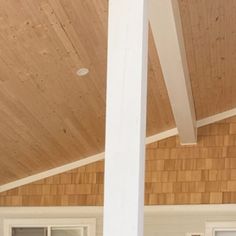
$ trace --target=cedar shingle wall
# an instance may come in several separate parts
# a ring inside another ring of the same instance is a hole
[[[236,203],[236,117],[221,122],[198,129],[198,145],[189,147],[180,146],[178,138],[174,137],[147,146],[146,171],[146,184],[145,205],[168,204],[205,204]],[[104,162],[99,162],[52,177],[12,190],[0,194],[0,206],[62,206],[85,205],[103,205],[103,180]]]

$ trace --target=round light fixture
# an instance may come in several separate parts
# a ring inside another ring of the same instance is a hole
[[[89,69],[85,68],[81,68],[77,70],[76,74],[81,77],[87,75],[89,73]]]

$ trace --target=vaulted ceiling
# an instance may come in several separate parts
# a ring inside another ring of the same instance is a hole
[[[102,152],[104,148],[105,117],[106,67],[108,0],[102,0],[0,0],[0,185]],[[183,31],[195,108],[197,119],[201,119],[236,107],[236,97],[234,93],[236,89],[236,71],[234,67],[236,59],[236,27],[234,23],[236,16],[236,2],[232,0],[199,0],[179,0]],[[163,77],[159,60],[151,29],[149,35],[148,105],[147,126],[147,136],[176,127]],[[77,76],[77,70],[84,67],[91,71],[85,76],[81,77]]]

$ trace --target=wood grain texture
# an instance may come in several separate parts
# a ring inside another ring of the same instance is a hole
[[[104,148],[105,114],[106,64],[107,44],[107,0],[40,0],[36,1],[30,0],[21,1],[11,0],[6,1],[0,0],[0,185],[62,165],[102,152]],[[149,64],[148,109],[148,121],[147,134],[151,135],[175,126],[154,43],[150,31]],[[75,72],[82,67],[89,68],[90,72],[86,77],[78,77]]]
[[[200,128],[198,134],[199,143],[195,146],[186,147],[180,146],[179,139],[175,137],[170,138],[148,145],[146,151],[145,203],[146,205],[187,204],[211,204],[236,203],[236,116],[229,119],[210,125]],[[104,162],[102,161],[96,163],[45,179],[0,194],[0,206],[71,206],[75,205],[84,206],[88,206],[103,205],[104,177]]]
[[[46,0],[32,1],[0,0],[0,184],[6,183],[102,152],[104,148],[106,66],[107,18],[107,0]],[[236,2],[232,0],[179,0],[186,49],[197,119],[199,119],[236,107],[236,97],[233,93],[236,89],[235,50],[235,14]],[[151,135],[174,127],[175,125],[157,54],[152,36],[150,31],[149,50],[149,65],[147,134]],[[88,67],[91,72],[85,77],[79,78],[76,74],[77,68]],[[221,143],[220,138],[204,142],[215,143]],[[232,136],[236,129],[236,125],[231,125]],[[234,144],[234,139],[230,135],[228,142]]]
[[[236,74],[235,65],[236,59],[235,55],[236,51],[236,46],[235,42],[236,38],[236,28],[234,23],[236,18],[236,2],[232,0],[223,1],[225,0],[179,0],[180,9],[182,18],[183,30],[189,68],[195,105],[198,120],[214,114],[236,107],[236,96],[234,95],[236,88],[236,82],[235,78]]]

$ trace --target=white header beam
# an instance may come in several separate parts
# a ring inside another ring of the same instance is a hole
[[[105,192],[104,215],[104,236],[143,236],[144,182],[145,146],[146,111],[147,75],[147,44],[148,26],[146,0],[109,0],[109,20],[108,43],[108,71],[107,94],[106,138],[105,157]]]
[[[196,123],[195,112],[191,89],[188,69],[185,50],[179,9],[177,0],[149,0],[149,13],[150,21],[154,36],[166,85],[168,92],[172,108],[180,138],[182,144],[191,144],[196,143]]]

